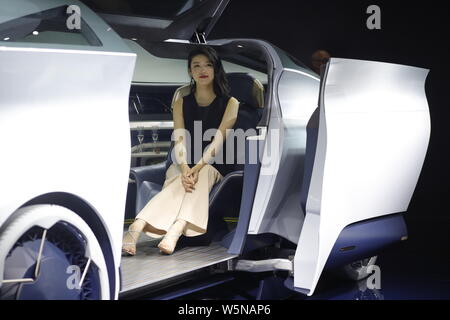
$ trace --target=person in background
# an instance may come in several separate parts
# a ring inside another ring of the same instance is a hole
[[[330,55],[327,51],[323,50],[316,50],[312,55],[312,60],[311,62],[313,71],[320,75],[321,67],[325,65],[329,60],[331,56]]]

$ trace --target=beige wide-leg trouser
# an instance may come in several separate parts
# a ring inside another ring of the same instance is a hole
[[[167,231],[178,218],[187,221],[183,234],[189,237],[200,235],[206,232],[208,220],[209,206],[209,193],[214,185],[224,177],[214,167],[208,164],[201,169],[199,173],[198,181],[194,187],[194,191],[187,193],[181,183],[181,172],[180,168],[177,164],[173,164],[166,170],[166,178],[162,190],[148,202],[135,218],[141,219],[147,222],[144,232],[149,236],[154,238],[158,238],[166,233]]]

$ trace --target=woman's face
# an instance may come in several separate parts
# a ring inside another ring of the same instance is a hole
[[[189,73],[193,78],[196,83],[202,85],[207,85],[211,83],[214,79],[214,68],[212,63],[205,55],[201,54],[193,57],[191,63]]]

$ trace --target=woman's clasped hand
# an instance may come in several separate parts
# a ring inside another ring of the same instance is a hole
[[[189,166],[185,165],[182,168],[181,182],[186,192],[190,193],[194,191],[195,190],[195,186],[198,181],[198,177],[199,171],[197,168],[190,168]]]

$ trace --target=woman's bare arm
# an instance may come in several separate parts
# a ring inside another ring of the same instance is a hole
[[[183,98],[181,97],[176,100],[173,106],[173,117],[174,123],[173,140],[175,141],[174,148],[175,155],[175,159],[177,163],[181,167],[183,174],[187,168],[188,169],[190,168],[187,164],[186,137],[185,129],[183,113]]]

